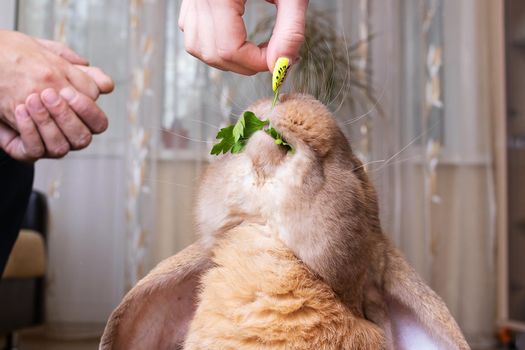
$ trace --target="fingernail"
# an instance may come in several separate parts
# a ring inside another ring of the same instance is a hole
[[[18,105],[15,110],[15,115],[22,119],[29,118],[28,112],[27,111],[24,105]]]
[[[76,92],[73,88],[69,87],[68,87],[66,88],[65,88],[60,91],[60,95],[66,100],[69,102],[71,102],[76,96]]]
[[[91,142],[92,138],[91,134],[86,134],[82,136],[78,139],[78,146],[82,148],[86,147]]]
[[[286,75],[290,66],[290,59],[286,57],[279,57],[276,62],[274,68],[272,78],[272,88],[274,92],[279,88],[284,81],[286,77]]]
[[[45,103],[49,105],[54,106],[57,104],[58,104],[59,100],[58,96],[54,89],[47,89],[42,92],[41,96]]]
[[[36,94],[31,94],[33,95],[30,95],[27,101],[27,105],[28,105],[30,109],[36,112],[40,112],[44,110],[45,109],[41,102],[40,98],[41,97]]]

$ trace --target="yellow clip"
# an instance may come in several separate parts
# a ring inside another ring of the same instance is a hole
[[[288,58],[284,57],[280,57],[276,62],[274,67],[272,79],[272,88],[274,92],[281,86],[285,79],[290,66],[289,63],[290,63]]]

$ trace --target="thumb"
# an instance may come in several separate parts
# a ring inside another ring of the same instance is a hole
[[[305,23],[306,12],[308,4],[308,0],[276,0],[275,3],[277,7],[277,15],[276,22],[271,39],[270,39],[267,50],[267,64],[270,71],[272,71],[276,61],[279,57],[286,57],[290,59],[292,63],[299,57],[299,51],[304,41]]]

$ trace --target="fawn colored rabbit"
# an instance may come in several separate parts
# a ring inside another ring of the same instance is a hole
[[[201,184],[196,213],[201,239],[182,252],[160,264],[131,291],[111,316],[101,343],[101,349],[158,349],[183,347],[189,349],[470,349],[457,325],[441,299],[424,283],[382,232],[378,212],[377,197],[362,164],[352,152],[351,147],[331,114],[321,103],[306,95],[283,95],[279,104],[272,109],[270,100],[260,100],[248,108],[262,119],[268,119],[296,152],[288,152],[263,131],[256,132],[249,140],[243,153],[222,156],[208,167]]]

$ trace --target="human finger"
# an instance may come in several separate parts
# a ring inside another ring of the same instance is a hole
[[[83,123],[62,97],[60,97],[54,89],[49,88],[40,93],[41,100],[54,121],[68,141],[71,147],[71,149],[76,150],[84,148],[89,145],[92,139],[91,133],[87,126]]]
[[[36,39],[38,43],[39,43],[50,51],[59,56],[63,58],[73,64],[87,66],[89,64],[88,60],[81,56],[71,49],[65,45],[59,42],[43,39]]]
[[[304,36],[306,17],[306,12],[308,4],[308,0],[276,0],[275,3],[277,7],[277,14],[276,23],[268,45],[267,54],[267,65],[269,70],[272,71],[276,61],[280,57],[288,57],[292,63],[298,59],[299,51],[304,41]]]
[[[106,130],[108,126],[108,120],[104,112],[97,105],[94,100],[70,87],[68,87],[63,89],[59,92],[60,96],[66,100],[71,108],[76,113],[86,126],[90,129],[92,133],[98,134]]]
[[[189,0],[183,0],[180,8],[178,22],[179,29],[183,32],[184,32],[184,28],[185,18],[189,4]]]
[[[15,109],[15,116],[22,146],[19,152],[25,160],[36,160],[42,157],[45,152],[45,148],[43,142],[35,124],[29,115],[25,105],[21,104]]]
[[[114,88],[114,83],[111,77],[103,72],[99,67],[76,65],[75,67],[81,70],[89,76],[95,83],[98,87],[100,93],[105,94],[112,92]]]
[[[251,42],[247,41],[247,34],[245,24],[242,16],[244,12],[244,2],[240,1],[237,6],[232,8],[227,6],[220,6],[214,7],[212,12],[215,32],[214,31],[215,45],[218,56],[222,61],[232,63],[245,69],[250,71],[257,72],[269,70],[266,64],[266,59],[263,49]]]
[[[66,69],[66,74],[68,80],[75,89],[81,93],[89,97],[93,100],[97,99],[100,93],[99,88],[94,80],[86,73],[81,70],[76,66],[70,64]]]
[[[19,134],[6,124],[0,120],[0,148],[12,158],[16,160],[23,161],[30,161],[26,157],[23,148],[22,142]]]
[[[70,146],[66,138],[58,127],[41,101],[39,94],[33,93],[26,99],[25,106],[29,114],[36,125],[39,133],[44,143],[48,155],[53,158],[58,158],[62,157],[68,153],[70,149]]]

